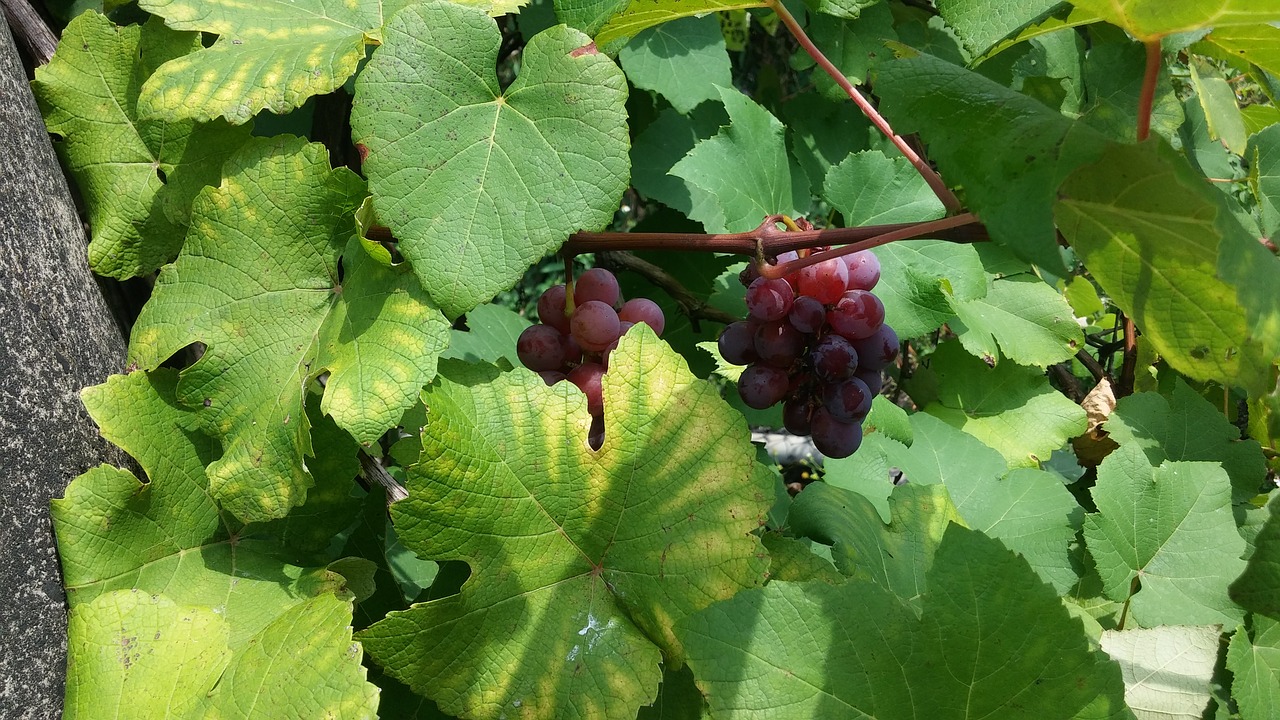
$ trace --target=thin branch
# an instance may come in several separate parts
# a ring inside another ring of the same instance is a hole
[[[886,136],[911,163],[937,196],[949,213],[959,212],[962,208],[960,201],[947,187],[940,177],[908,144],[903,138],[895,133],[887,121],[814,44],[780,0],[769,0],[769,6],[778,16],[791,33],[810,56],[845,92],[878,129]]]
[[[703,319],[725,324],[731,323],[740,319],[724,311],[708,305],[682,285],[675,277],[656,265],[625,251],[607,251],[596,254],[597,263],[635,272],[662,289],[676,301],[694,324]]]
[[[1078,381],[1071,371],[1068,363],[1060,363],[1049,366],[1049,372],[1057,379],[1062,390],[1074,403],[1079,404],[1082,402],[1085,396],[1080,386]]]
[[[1146,54],[1146,62],[1144,76],[1139,101],[1137,124],[1137,138],[1139,142],[1146,140],[1150,132],[1150,123],[1159,71],[1161,64],[1161,41],[1157,40],[1145,42]]]
[[[1115,386],[1115,394],[1118,399],[1133,393],[1136,381],[1137,361],[1137,329],[1132,319],[1126,315],[1124,319],[1124,339],[1121,370]]]
[[[1107,374],[1105,368],[1091,355],[1083,348],[1076,353],[1076,357],[1081,363],[1092,375],[1096,381],[1100,381],[1105,378]]]
[[[810,255],[778,265],[768,265],[758,268],[762,276],[777,279],[812,265],[818,264],[827,260],[870,249],[896,241],[925,236],[933,237],[934,233],[977,223],[977,217],[970,213],[963,214],[916,224],[908,228],[886,232],[876,236],[838,248]]]
[[[808,248],[861,242],[893,232],[910,230],[907,236],[898,239],[928,238],[960,243],[975,243],[989,240],[986,228],[972,220],[965,224],[943,230],[929,229],[930,223],[903,223],[847,228],[829,228],[796,232],[789,232],[776,228],[780,216],[770,216],[757,228],[747,232],[718,234],[670,233],[576,232],[560,250],[573,255],[611,250],[651,250],[716,252],[753,256],[762,248],[766,256],[775,257],[784,252]],[[378,240],[376,231],[384,229],[370,229],[368,237]]]
[[[408,498],[408,491],[388,473],[377,460],[363,450],[359,454],[361,466],[361,475],[369,481],[383,487],[386,493],[387,504],[389,507],[392,503]]]
[[[47,64],[53,56],[57,43],[57,38],[35,9],[25,0],[0,0],[1,7],[9,26],[37,66]]]

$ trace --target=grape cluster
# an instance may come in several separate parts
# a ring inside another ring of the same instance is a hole
[[[538,300],[537,307],[540,323],[524,329],[517,342],[517,356],[526,367],[538,373],[549,386],[566,379],[585,393],[592,422],[588,440],[593,448],[598,448],[603,441],[603,411],[602,378],[607,369],[609,352],[617,346],[619,338],[637,323],[646,322],[659,337],[665,327],[665,318],[659,306],[651,300],[637,297],[619,305],[621,294],[618,282],[612,273],[602,268],[593,268],[581,274],[574,285],[572,313],[566,310],[567,288],[563,283],[547,289]]]
[[[845,458],[857,451],[862,439],[862,423],[882,385],[881,370],[897,357],[899,341],[893,329],[884,322],[884,305],[871,291],[880,279],[880,261],[868,250],[810,265],[781,279],[766,279],[750,268],[740,277],[746,288],[747,319],[727,325],[717,341],[721,356],[730,363],[747,366],[738,381],[738,391],[745,405],[761,410],[782,402],[784,427],[793,434],[810,435],[817,449],[829,458]],[[795,251],[778,256],[779,263],[797,259]]]

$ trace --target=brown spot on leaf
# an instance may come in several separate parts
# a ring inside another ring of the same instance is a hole
[[[598,50],[594,42],[591,42],[570,52],[570,56],[575,58],[590,54],[598,54]]]
[[[356,143],[355,147],[360,157],[361,163],[365,162],[369,154],[369,150],[367,146],[362,143]]]

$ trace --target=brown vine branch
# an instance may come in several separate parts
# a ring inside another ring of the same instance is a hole
[[[0,4],[8,24],[31,58],[36,65],[46,65],[53,56],[57,43],[57,38],[35,9],[26,0],[0,0]]]
[[[408,497],[408,491],[389,474],[377,460],[364,451],[360,451],[359,456],[361,467],[361,476],[372,483],[383,487],[386,493],[386,500],[388,507],[393,503]]]
[[[724,324],[728,324],[740,319],[730,314],[707,304],[683,286],[675,277],[656,265],[625,251],[603,251],[596,255],[597,262],[603,265],[635,272],[663,290],[677,302],[694,325],[696,332],[698,321],[704,319]]]
[[[1081,363],[1093,376],[1095,381],[1099,381],[1106,377],[1107,374],[1105,368],[1091,355],[1083,348],[1076,353],[1076,357]]]
[[[787,28],[813,60],[837,83],[880,132],[884,134],[911,163],[930,187],[949,213],[959,212],[963,207],[959,200],[946,185],[941,178],[902,137],[896,134],[888,122],[814,44],[780,0],[769,0],[768,6],[775,12]]]
[[[761,275],[770,278],[780,278],[804,268],[831,259],[870,249],[896,241],[922,237],[934,237],[935,233],[978,223],[977,217],[971,213],[963,214],[915,224],[907,228],[885,232],[867,239],[838,248],[814,254],[778,265],[767,265],[759,268]]]
[[[751,231],[721,234],[671,233],[580,232],[572,234],[560,252],[574,255],[612,250],[647,250],[715,252],[755,256],[759,247],[767,256],[774,257],[784,252],[822,246],[858,243],[892,233],[907,231],[900,239],[930,238],[960,243],[984,242],[989,240],[986,229],[970,216],[967,222],[941,230],[926,228],[932,223],[905,223],[789,232],[775,227],[780,216],[770,216],[759,226]],[[367,236],[376,240],[386,228],[373,228]]]

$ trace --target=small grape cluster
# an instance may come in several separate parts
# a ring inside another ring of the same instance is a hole
[[[738,391],[745,405],[761,410],[783,402],[783,425],[794,435],[810,435],[816,448],[829,458],[846,458],[855,452],[862,442],[862,424],[883,384],[881,371],[898,356],[899,341],[893,329],[884,323],[885,305],[871,291],[880,279],[880,264],[873,252],[863,251],[813,264],[779,279],[766,279],[750,268],[739,278],[746,286],[747,319],[728,325],[718,339],[718,349],[728,363],[747,366],[738,381]],[[779,264],[799,258],[797,252],[787,252],[777,258]]]
[[[537,372],[549,386],[566,379],[585,393],[592,422],[588,440],[593,448],[598,448],[603,441],[603,411],[602,378],[607,369],[609,353],[616,347],[621,336],[637,323],[646,322],[660,337],[666,324],[662,309],[651,300],[643,298],[631,299],[620,305],[621,293],[617,278],[605,268],[592,268],[581,274],[573,286],[573,311],[567,311],[567,289],[565,284],[555,285],[544,292],[538,300],[537,309],[540,322],[525,329],[517,341],[517,356],[525,367]]]

